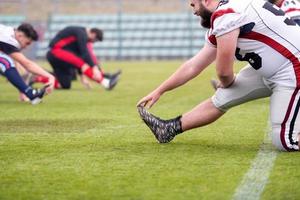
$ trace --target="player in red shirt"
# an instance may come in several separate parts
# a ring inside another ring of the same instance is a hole
[[[102,85],[105,89],[110,90],[114,88],[117,83],[119,79],[120,71],[114,74],[105,74],[100,68],[99,63],[97,59],[93,50],[93,43],[103,40],[103,34],[102,30],[95,28],[88,29],[84,27],[76,26],[69,26],[58,32],[54,38],[50,42],[49,47],[50,49],[47,54],[47,59],[51,65],[53,69],[54,74],[57,79],[56,88],[67,89],[71,89],[71,83],[73,79],[75,71],[78,71],[81,77],[83,84],[88,85],[88,83],[85,76],[98,83]],[[32,83],[40,82],[47,82],[47,77],[38,76],[33,78]]]

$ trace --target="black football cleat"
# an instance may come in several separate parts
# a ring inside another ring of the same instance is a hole
[[[32,89],[32,98],[31,96],[30,101],[32,105],[36,105],[40,103],[41,103],[42,100],[46,92],[47,87],[48,87],[50,86],[46,86],[40,89]]]
[[[161,143],[168,143],[172,141],[177,134],[182,133],[180,118],[181,120],[181,116],[180,116],[174,119],[168,120],[163,120],[155,116],[150,113],[143,107],[139,106],[138,109],[139,114],[142,119],[150,129],[160,144]]]
[[[112,90],[117,84],[119,80],[121,72],[121,70],[120,70],[115,73],[111,74],[107,75],[109,74],[106,75],[109,80],[109,84],[107,88],[105,89],[108,90]],[[105,78],[105,75],[104,76]]]
[[[116,71],[117,72],[110,74],[112,73],[104,73],[104,78],[109,78],[107,79],[111,78],[115,76],[117,76],[121,75],[122,71],[120,70]]]

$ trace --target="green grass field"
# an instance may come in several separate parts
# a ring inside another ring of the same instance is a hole
[[[163,145],[157,143],[151,132],[140,120],[135,107],[138,100],[149,92],[165,79],[179,66],[181,62],[108,62],[105,69],[113,70],[119,68],[123,70],[122,79],[114,91],[108,93],[95,84],[93,90],[86,90],[76,81],[71,91],[56,91],[51,95],[47,96],[42,104],[35,106],[19,102],[17,91],[2,78],[0,80],[0,109],[2,113],[0,117],[0,199],[52,200],[97,199],[163,200],[174,199],[231,199],[260,148],[268,127],[268,99],[258,100],[233,109],[215,124],[188,132],[177,137],[172,143]],[[189,110],[203,100],[211,96],[213,92],[209,84],[209,79],[215,75],[213,65],[200,76],[183,87],[165,95],[151,111],[164,118],[174,117]],[[300,155],[296,153],[279,153],[267,184],[260,199],[300,199]]]

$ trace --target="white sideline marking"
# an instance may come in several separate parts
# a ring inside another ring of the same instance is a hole
[[[268,181],[269,175],[272,169],[278,153],[272,149],[271,140],[271,132],[268,127],[267,132],[263,143],[256,157],[252,162],[251,166],[247,173],[244,176],[239,186],[238,186],[232,199],[235,200],[259,200],[264,189]]]

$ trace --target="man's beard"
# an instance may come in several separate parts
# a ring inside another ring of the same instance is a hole
[[[200,13],[201,21],[201,25],[205,28],[209,28],[207,29],[211,28],[211,20],[212,12],[204,8],[202,9],[201,9],[199,13]]]
[[[269,0],[267,1],[273,4],[276,4],[274,3],[278,0]]]

